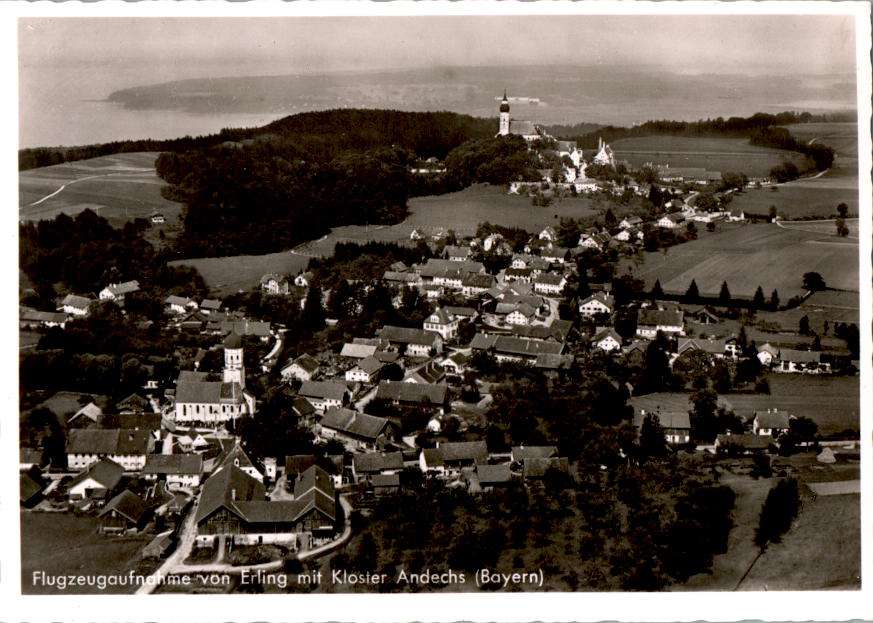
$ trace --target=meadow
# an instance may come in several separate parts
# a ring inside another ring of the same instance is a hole
[[[138,587],[122,586],[109,586],[102,592],[95,586],[71,586],[63,592],[52,586],[34,585],[32,581],[34,571],[44,571],[46,576],[69,575],[121,575],[136,567],[138,553],[154,535],[138,535],[121,537],[101,535],[97,532],[98,522],[96,518],[88,516],[78,517],[68,513],[30,512],[21,511],[21,555],[22,593],[39,595],[56,594],[132,594]]]
[[[169,224],[176,222],[181,212],[181,204],[167,200],[160,195],[160,188],[166,184],[155,174],[154,161],[158,154],[150,152],[139,152],[107,156],[24,171],[19,174],[19,220],[51,219],[62,213],[75,215],[89,208],[107,219],[115,226],[138,217],[147,218],[156,211],[163,213]]]
[[[781,221],[778,226],[789,229],[825,235],[833,235],[836,230],[835,219],[829,219],[827,220],[803,221]],[[844,221],[849,230],[848,238],[858,239],[859,235],[859,219],[845,219]]]
[[[788,160],[801,168],[806,165],[806,158],[799,153],[750,145],[747,139],[737,138],[705,138],[674,136],[648,136],[622,139],[610,144],[617,158],[628,162],[635,167],[640,167],[648,162],[676,167],[701,167],[711,171],[743,173],[750,177],[766,177],[772,168]]]
[[[268,273],[276,273],[294,276],[306,267],[309,257],[287,251],[257,256],[248,255],[225,257],[196,258],[173,261],[168,264],[175,266],[182,265],[191,266],[197,269],[215,295],[225,296],[241,291],[247,291],[258,285],[262,276]]]
[[[751,299],[760,284],[767,296],[776,288],[782,301],[804,293],[801,276],[807,272],[820,272],[829,287],[844,290],[858,291],[859,267],[857,240],[848,240],[828,235],[784,229],[772,224],[747,224],[739,226],[722,226],[712,235],[702,235],[699,239],[656,252],[644,253],[645,261],[638,266],[626,260],[621,270],[645,281],[647,288],[652,288],[657,279],[665,293],[684,294],[693,278],[703,296],[717,296],[724,281],[733,296]]]

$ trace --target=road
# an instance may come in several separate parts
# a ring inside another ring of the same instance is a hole
[[[183,523],[176,549],[151,576],[165,577],[172,574],[182,566],[182,562],[188,557],[194,544],[196,536],[196,526],[195,519],[199,502],[199,498],[197,498],[191,508]],[[154,580],[153,581],[144,583],[136,592],[136,594],[149,594],[153,592],[159,584]]]

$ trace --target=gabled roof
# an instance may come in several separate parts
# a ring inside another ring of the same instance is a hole
[[[361,360],[356,367],[368,375],[373,375],[387,365],[375,357],[371,356]]]
[[[201,381],[187,382],[177,381],[176,394],[175,399],[177,404],[187,403],[210,404],[219,404],[222,396],[222,386],[224,383],[220,381]]]
[[[467,287],[483,288],[487,289],[493,287],[495,283],[495,278],[489,274],[470,273],[465,275],[462,280],[462,286]]]
[[[87,309],[93,301],[85,297],[72,294],[68,294],[61,302],[61,306],[69,306],[78,309]]]
[[[447,442],[441,443],[438,447],[442,455],[443,461],[454,461],[473,460],[478,464],[486,464],[488,457],[488,451],[486,441],[470,441],[468,442]]]
[[[327,410],[319,423],[322,428],[328,428],[339,431],[352,436],[371,441],[375,441],[383,432],[388,424],[387,419],[340,407],[334,407]]]
[[[254,469],[260,473],[264,472],[251,458],[236,440],[233,445],[223,455],[215,471],[217,471],[230,466],[237,467],[241,469],[250,468]]]
[[[677,353],[681,354],[687,350],[699,350],[711,354],[724,354],[725,351],[726,341],[722,339],[684,338],[679,338],[677,345]]]
[[[90,478],[102,485],[102,487],[108,490],[114,489],[120,481],[124,470],[120,464],[108,459],[103,459],[91,465],[88,469],[81,472],[70,481],[67,486],[69,489]]]
[[[198,523],[222,506],[242,517],[242,513],[235,507],[235,503],[242,501],[256,501],[263,500],[265,495],[264,485],[259,481],[237,467],[231,465],[214,473],[203,485],[196,517]]]
[[[772,442],[771,438],[767,436],[751,434],[746,433],[744,434],[719,434],[716,438],[716,446],[734,446],[751,450],[766,450]]]
[[[295,359],[292,363],[297,365],[299,367],[310,374],[316,371],[319,367],[319,362],[309,355],[304,353]]]
[[[484,272],[485,268],[483,264],[479,262],[465,260],[460,262],[456,261],[434,258],[429,258],[425,264],[420,267],[420,273],[423,277],[432,278],[443,273],[448,270],[457,271],[461,273],[477,273]]]
[[[161,454],[151,454],[147,456],[145,465],[142,471],[143,474],[172,475],[198,475],[202,474],[203,468],[203,459],[201,455],[197,454],[173,454],[169,455]]]
[[[438,308],[427,318],[426,322],[436,324],[442,324],[444,325],[449,324],[455,320],[444,308]]]
[[[526,459],[537,458],[548,458],[557,456],[557,446],[547,445],[545,446],[513,446],[511,449],[511,458],[513,462],[520,462]]]
[[[385,325],[379,331],[378,336],[393,342],[429,346],[434,347],[440,338],[438,334],[420,329]]]
[[[116,404],[116,408],[119,410],[126,409],[132,409],[138,411],[144,411],[151,408],[149,401],[145,398],[136,393],[133,393],[128,396]]]
[[[542,354],[538,354],[534,363],[535,368],[547,370],[566,370],[572,368],[572,366],[574,359],[572,355],[551,354],[544,353]]]
[[[163,301],[168,305],[174,305],[187,306],[191,301],[191,299],[174,295],[170,295]]]
[[[345,357],[363,359],[372,356],[377,350],[377,345],[346,343],[345,342],[339,355]]]
[[[611,337],[614,340],[620,345],[622,344],[622,338],[613,328],[607,328],[600,331],[592,337],[592,342],[596,344]]]
[[[343,383],[332,381],[304,381],[298,393],[300,395],[309,398],[314,398],[338,400],[342,401],[348,392],[348,387]]]
[[[534,283],[538,283],[547,285],[558,286],[562,285],[562,283],[566,283],[566,279],[563,275],[555,273],[542,273],[534,278]]]
[[[787,411],[772,410],[767,411],[756,411],[754,418],[757,423],[757,428],[774,429],[789,429],[791,416]]]
[[[614,297],[603,292],[597,292],[580,301],[580,307],[588,303],[596,301],[601,303],[608,307],[610,310],[614,309],[615,302]]]
[[[107,514],[113,510],[135,524],[137,524],[141,521],[148,509],[147,504],[138,496],[129,490],[124,490],[113,498],[101,511],[97,517],[101,517]]]
[[[787,361],[797,363],[805,363],[820,362],[821,358],[821,353],[817,351],[806,351],[790,349],[781,349],[780,351],[779,358],[783,361]]]
[[[682,311],[649,309],[640,309],[638,312],[638,325],[649,326],[683,326],[684,313]]]
[[[401,470],[403,467],[403,452],[375,452],[353,455],[353,466],[356,473],[371,473],[392,470]]]
[[[217,299],[204,299],[200,304],[200,308],[212,311],[216,311],[220,309],[221,305],[221,300]]]
[[[444,250],[445,255],[450,258],[453,257],[461,257],[466,258],[472,255],[472,250],[470,247],[462,246],[457,246],[447,245]]]
[[[374,474],[371,479],[372,487],[379,488],[385,487],[396,488],[400,487],[400,474],[393,473],[395,474]]]
[[[551,470],[556,470],[563,473],[569,473],[569,460],[565,457],[552,457],[548,458],[526,458],[523,462],[523,478],[542,478]]]
[[[75,429],[69,431],[66,450],[70,454],[93,454],[134,455],[147,454],[151,437],[150,431],[135,429]]]
[[[471,307],[459,306],[446,306],[445,310],[451,314],[456,317],[463,317],[472,318],[476,317],[478,313],[475,309]]]
[[[429,384],[409,383],[398,381],[382,381],[377,388],[376,398],[392,400],[410,403],[440,405],[445,403],[448,387],[444,384]]]
[[[382,278],[386,281],[390,281],[406,283],[415,283],[419,281],[420,277],[416,274],[405,272],[389,271],[385,271]]]
[[[499,336],[477,333],[470,345],[474,349],[493,349],[499,353],[534,357],[540,354],[561,354],[564,348],[563,344],[559,343],[525,339],[512,336]]]
[[[477,465],[476,470],[480,485],[486,486],[492,484],[498,484],[510,482],[512,476],[509,463],[495,465]]]
[[[115,284],[111,284],[105,288],[108,291],[115,296],[123,295],[129,293],[136,292],[141,289],[137,280],[132,280],[126,282]]]
[[[408,377],[424,383],[435,383],[444,376],[445,373],[442,367],[435,361],[430,361],[411,373]]]
[[[266,284],[271,281],[275,281],[280,284],[283,282],[287,283],[288,279],[276,273],[267,273],[261,277],[260,283],[262,285]]]

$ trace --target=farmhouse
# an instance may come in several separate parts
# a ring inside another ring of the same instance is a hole
[[[61,302],[58,310],[70,315],[77,316],[83,316],[87,315],[91,304],[94,301],[88,298],[72,294],[68,294]]]
[[[471,297],[482,293],[495,286],[496,281],[493,275],[474,273],[463,275],[461,282],[462,294],[466,297]]]
[[[148,507],[142,499],[131,491],[125,490],[113,498],[101,511],[98,515],[102,532],[106,533],[125,534],[129,531],[141,529],[144,525]]]
[[[459,320],[442,308],[438,307],[431,315],[424,320],[423,327],[425,331],[430,331],[438,333],[444,340],[449,340],[453,338],[457,335]]]
[[[677,344],[677,355],[680,356],[687,352],[694,351],[700,351],[717,358],[724,358],[726,354],[726,341],[723,339],[683,338],[679,338]]]
[[[426,453],[423,451],[419,458],[419,465],[422,472],[427,473],[435,470],[441,473],[458,474],[461,468],[487,464],[488,458],[487,446],[485,441],[472,441],[468,442],[447,442],[441,443],[435,448]]]
[[[615,308],[615,301],[613,296],[603,292],[597,292],[584,299],[579,303],[579,313],[588,317],[592,317],[601,314],[612,314]]]
[[[778,365],[775,369],[776,372],[787,373],[820,374],[829,374],[831,371],[831,363],[822,361],[821,352],[813,351],[805,351],[789,349],[780,349]]]
[[[538,458],[548,458],[558,456],[557,446],[548,445],[548,446],[523,446],[513,446],[511,449],[511,459],[512,463],[520,464],[527,459]]]
[[[378,379],[381,372],[386,364],[375,357],[371,356],[360,360],[357,365],[345,372],[345,380],[349,382],[373,383]]]
[[[142,474],[147,480],[165,480],[169,487],[196,487],[200,485],[203,472],[203,457],[198,454],[150,454],[147,459]]]
[[[533,281],[533,287],[535,291],[541,294],[546,295],[558,296],[562,293],[567,282],[566,278],[562,275],[553,273],[547,273],[537,276]]]
[[[141,289],[137,280],[120,283],[112,283],[99,292],[99,300],[108,300],[123,306],[125,298],[125,295],[137,292]]]
[[[680,444],[689,443],[691,439],[691,431],[690,416],[687,411],[663,411],[657,410],[651,413],[658,421],[663,430],[667,442],[673,444]],[[634,425],[640,430],[643,424],[645,418],[650,412],[645,409],[635,409]]]
[[[222,304],[221,300],[217,299],[205,299],[200,303],[199,308],[201,312],[208,315],[214,313],[219,312]]]
[[[114,492],[121,480],[125,468],[113,460],[104,458],[99,460],[73,478],[67,485],[67,493],[70,500],[75,500],[96,497],[106,498]]]
[[[684,313],[681,311],[673,310],[639,309],[637,317],[637,335],[643,337],[652,339],[656,337],[659,331],[664,333],[684,335]]]
[[[323,441],[336,440],[344,444],[349,451],[374,450],[384,446],[395,438],[397,432],[395,425],[384,418],[373,416],[342,407],[331,407],[324,415],[316,428],[316,437]]]
[[[275,295],[287,295],[290,291],[290,285],[288,279],[275,273],[269,273],[262,276],[260,282],[261,288],[266,294]]]
[[[427,357],[442,351],[443,339],[438,333],[417,329],[386,325],[378,332],[378,337],[386,340],[393,345],[406,347],[406,355],[416,357]]]
[[[153,450],[155,441],[150,431],[135,429],[74,429],[69,431],[66,447],[68,466],[74,469],[85,469],[105,457],[119,464],[127,471],[139,471],[144,467],[147,455]]]
[[[592,339],[591,344],[602,351],[608,352],[612,352],[621,348],[622,342],[621,336],[612,328],[607,328],[598,332]]]
[[[428,384],[387,381],[381,381],[377,388],[376,399],[383,399],[395,404],[430,408],[440,413],[444,412],[448,406],[448,387],[444,384]]]
[[[509,462],[495,465],[480,464],[476,466],[476,474],[479,484],[483,491],[488,491],[496,487],[508,484],[512,478],[512,474]]]
[[[299,395],[305,398],[310,402],[317,412],[323,413],[332,407],[340,407],[348,404],[350,397],[350,393],[347,386],[344,383],[336,381],[304,381],[298,392]]]
[[[341,349],[340,356],[352,359],[363,359],[374,356],[378,347],[376,344],[367,344],[345,343]]]
[[[540,480],[547,477],[550,473],[569,474],[569,460],[565,457],[551,457],[545,458],[531,457],[523,460],[522,477],[526,480]]]
[[[761,435],[743,433],[745,434],[721,434],[717,435],[715,443],[716,452],[720,454],[726,453],[732,455],[737,454],[737,455],[761,453],[767,452],[772,441],[769,437]]]
[[[26,329],[40,327],[50,328],[56,326],[64,329],[68,316],[65,312],[51,312],[39,311],[27,308],[21,308],[19,315],[19,328]]]
[[[370,452],[363,454],[356,454],[352,456],[352,472],[355,482],[370,482],[372,478],[378,475],[387,475],[398,474],[404,467],[403,452]]]
[[[659,227],[669,229],[674,229],[686,221],[685,216],[681,213],[671,213],[661,217],[655,224]]]
[[[164,301],[164,303],[169,313],[180,314],[186,313],[190,309],[197,308],[197,303],[191,299],[174,295],[169,295]]]
[[[419,383],[430,384],[437,383],[445,377],[445,371],[442,366],[435,361],[430,361],[410,373],[403,381],[409,383]]]
[[[790,431],[790,421],[795,418],[787,412],[776,409],[769,409],[766,411],[756,411],[752,423],[752,429],[754,434],[758,435],[769,436],[775,438]]]
[[[536,310],[530,305],[526,303],[520,303],[514,310],[507,314],[505,320],[507,324],[514,325],[529,325],[536,317]]]
[[[544,354],[558,355],[563,353],[564,345],[560,343],[524,339],[511,336],[500,336],[477,333],[471,343],[472,351],[488,351],[493,352],[498,362],[524,362],[533,364],[539,355]]]
[[[307,354],[302,354],[284,367],[280,372],[283,379],[287,380],[294,379],[304,381],[311,381],[319,369],[319,363],[312,357]]]

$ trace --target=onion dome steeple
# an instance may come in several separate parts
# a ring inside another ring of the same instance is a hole
[[[510,110],[509,103],[507,98],[506,91],[504,91],[504,94],[503,99],[500,106],[500,112],[503,113],[508,113]]]

